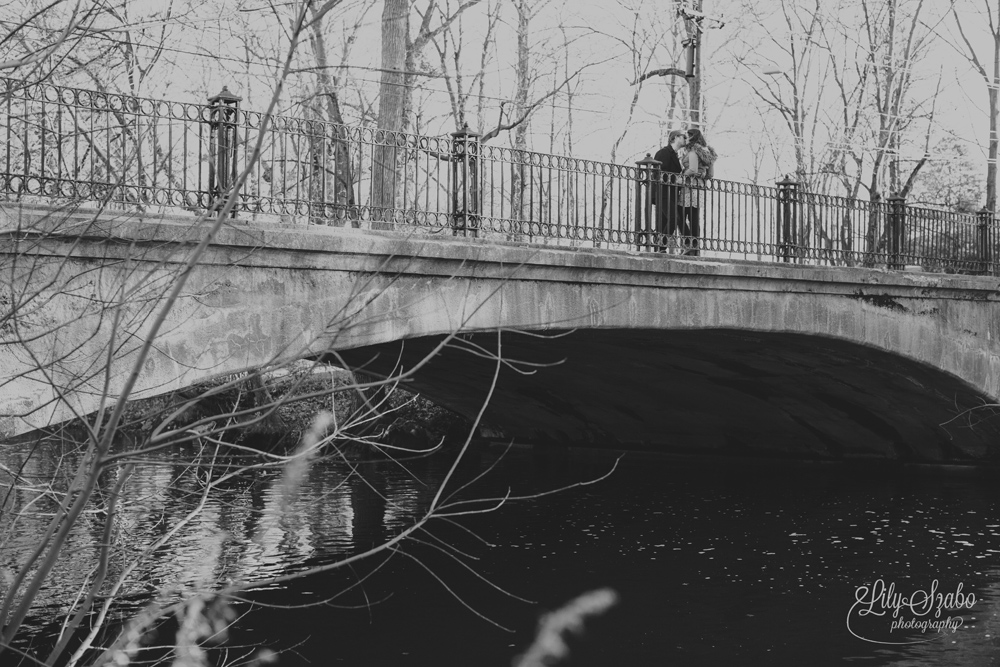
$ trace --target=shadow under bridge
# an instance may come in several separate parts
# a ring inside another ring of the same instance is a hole
[[[561,332],[483,332],[459,335],[420,368],[406,387],[464,415],[474,416],[485,401],[497,363],[498,346],[503,361],[484,419],[489,435],[519,442],[650,449],[663,452],[754,456],[769,455],[827,459],[871,458],[929,462],[984,462],[998,459],[1000,448],[1000,418],[983,405],[991,399],[959,378],[920,362],[868,346],[829,337],[782,332],[752,332],[727,329],[584,329]],[[339,352],[351,366],[381,376],[416,367],[442,340],[442,336],[428,336]]]

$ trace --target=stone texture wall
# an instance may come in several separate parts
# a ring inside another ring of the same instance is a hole
[[[234,221],[221,231],[168,316],[140,375],[137,396],[151,396],[217,376],[335,350],[357,363],[378,349],[393,360],[396,343],[433,355],[442,336],[459,330],[486,342],[497,328],[543,332],[577,331],[553,340],[515,334],[516,352],[553,361],[573,352],[572,371],[541,369],[509,392],[501,385],[491,419],[507,432],[542,441],[599,440],[615,433],[614,442],[723,448],[766,440],[762,424],[741,437],[739,424],[774,422],[801,425],[772,435],[780,451],[795,451],[802,432],[812,434],[800,447],[819,456],[839,456],[876,431],[883,439],[856,446],[872,455],[933,458],[985,457],[987,442],[975,435],[966,449],[948,450],[954,430],[915,446],[913,433],[1000,395],[998,278],[724,261],[611,251],[537,247],[426,235],[405,236],[325,227],[291,228],[267,227]],[[0,207],[4,244],[0,249],[0,268],[9,279],[8,301],[19,327],[1,329],[0,435],[10,435],[95,409],[105,393],[114,401],[151,321],[202,231],[191,219],[97,215]],[[452,377],[479,358],[466,354],[470,362],[428,363],[417,380],[445,402],[468,413],[473,401],[456,399]],[[697,445],[706,425],[725,419],[732,423]],[[775,412],[760,409],[755,386],[761,386]],[[895,413],[885,429],[869,416]],[[833,429],[846,418],[869,427]],[[935,417],[907,420],[902,413],[915,410]],[[808,392],[818,399],[796,408],[796,400]],[[626,392],[660,398],[644,403]],[[528,420],[527,413],[551,415]]]

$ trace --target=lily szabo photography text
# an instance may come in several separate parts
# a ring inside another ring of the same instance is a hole
[[[976,605],[975,593],[964,593],[962,582],[949,592],[939,590],[939,582],[935,579],[928,588],[913,590],[908,596],[898,590],[894,582],[887,585],[881,578],[870,585],[859,586],[855,592],[856,601],[849,611],[847,625],[853,635],[874,643],[903,644],[929,641],[936,635],[952,635],[966,623],[963,614],[970,614]],[[890,633],[896,633],[893,641],[861,635],[880,625],[884,633],[886,624]]]

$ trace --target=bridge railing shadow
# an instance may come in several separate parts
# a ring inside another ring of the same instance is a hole
[[[696,180],[663,173],[649,156],[634,165],[622,165],[490,145],[467,128],[448,136],[435,137],[286,116],[268,116],[241,108],[240,98],[225,89],[202,104],[149,99],[97,91],[0,79],[0,133],[7,147],[0,159],[0,196],[25,203],[87,205],[142,212],[199,214],[216,207],[238,185],[234,216],[242,221],[292,225],[325,225],[482,239],[492,241],[788,263],[998,274],[996,217],[986,210],[973,214],[910,206],[900,198],[872,201],[806,192],[789,178],[769,186],[718,179]],[[258,156],[250,155],[264,129]]]

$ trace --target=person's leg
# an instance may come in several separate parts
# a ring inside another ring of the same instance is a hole
[[[674,233],[676,209],[675,203],[676,197],[671,187],[667,186],[660,191],[660,197],[656,204],[656,229],[655,237],[652,242],[653,248],[656,252],[667,252],[667,237]]]
[[[693,209],[689,206],[683,206],[678,209],[679,215],[678,227],[680,236],[680,244],[682,248],[682,254],[686,254],[690,245],[691,231],[690,221],[691,213]]]
[[[682,192],[681,188],[675,185],[670,187],[668,191],[668,206],[670,213],[670,226],[668,234],[673,234],[677,229],[678,224],[680,220],[680,208],[682,205]]]
[[[693,256],[699,256],[699,251],[700,226],[699,215],[700,211],[698,206],[690,208],[689,222],[690,248],[685,254]]]
[[[657,205],[657,221],[655,237],[653,241],[654,250],[657,252],[665,252],[665,240],[673,223],[670,214],[671,209],[666,201],[661,200]]]

